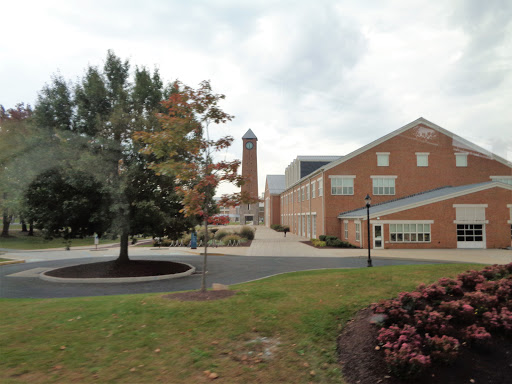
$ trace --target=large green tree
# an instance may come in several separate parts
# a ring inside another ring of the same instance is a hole
[[[109,203],[100,211],[107,217],[108,225],[104,230],[110,233],[119,235],[122,240],[118,262],[128,262],[128,236],[138,234],[175,236],[195,223],[193,219],[184,219],[176,194],[173,176],[159,176],[149,166],[155,157],[139,153],[140,145],[132,139],[134,131],[154,132],[162,129],[154,114],[162,110],[160,102],[166,92],[157,70],[151,71],[143,67],[135,69],[134,75],[130,77],[130,64],[116,56],[112,51],[108,51],[103,68],[89,66],[80,80],[74,84],[54,75],[52,82],[44,87],[39,96],[35,109],[35,121],[42,130],[50,133],[59,143],[61,155],[56,169],[65,170],[66,180],[77,175],[97,181],[108,198],[102,204]],[[38,226],[47,230],[49,225],[40,220]],[[70,228],[69,223],[55,228]],[[41,182],[51,182],[47,175]],[[94,228],[92,219],[89,228]],[[59,220],[64,221],[65,214]]]
[[[11,219],[15,213],[20,213],[20,198],[25,180],[21,176],[20,168],[23,164],[13,162],[12,159],[17,157],[21,153],[26,152],[30,146],[30,131],[28,123],[32,114],[32,109],[30,105],[25,106],[25,103],[19,103],[14,108],[10,108],[6,110],[4,106],[0,105],[0,208],[2,212],[2,219],[3,223],[1,236],[5,237],[9,236],[9,230]]]

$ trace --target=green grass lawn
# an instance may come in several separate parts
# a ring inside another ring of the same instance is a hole
[[[28,236],[19,230],[13,229],[15,230],[10,229],[9,233],[10,237],[6,238],[0,237],[0,248],[15,249],[24,249],[29,250],[38,249],[61,248],[65,248],[64,240],[61,238],[57,238],[50,240],[44,239],[38,231],[35,231],[34,236]],[[84,246],[94,246],[94,237],[87,237],[89,238],[77,239],[73,239],[71,242],[71,247]],[[109,238],[100,239],[100,245],[114,243],[117,241]]]
[[[444,276],[454,277],[460,272],[480,266],[456,264],[451,265],[398,266],[347,270],[324,270],[286,274],[259,281],[232,286],[237,294],[221,301],[203,302],[180,302],[163,298],[161,294],[149,294],[103,297],[37,300],[31,299],[1,299],[2,317],[0,324],[0,383],[36,382],[134,382],[205,383],[210,381],[203,372],[209,370],[219,375],[218,382],[233,383],[343,383],[337,359],[336,338],[345,323],[359,310],[380,299],[393,297],[401,291],[414,289],[419,283],[430,283]]]

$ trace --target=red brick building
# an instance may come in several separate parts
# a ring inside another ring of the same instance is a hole
[[[265,208],[271,218],[278,216],[281,224],[290,226],[291,232],[316,239],[321,234],[333,235],[362,247],[366,247],[366,210],[361,214],[366,194],[370,194],[372,201],[370,212],[372,246],[383,248],[435,248],[480,247],[495,248],[511,246],[512,163],[422,118],[421,118],[343,157],[319,166],[306,175],[289,170],[284,174],[285,185],[279,196],[279,203]],[[438,200],[431,198],[435,189]],[[462,212],[466,212],[468,216],[462,220]],[[379,220],[389,221],[379,225]],[[408,225],[406,233],[403,225]]]

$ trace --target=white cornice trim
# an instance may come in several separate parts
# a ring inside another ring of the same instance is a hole
[[[488,224],[489,222],[489,220],[454,220],[453,223],[456,224]]]

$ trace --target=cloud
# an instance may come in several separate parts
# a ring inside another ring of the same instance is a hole
[[[452,73],[451,80],[452,92],[464,94],[475,94],[488,91],[500,86],[510,74],[512,70],[512,42],[510,38],[512,31],[512,2],[504,0],[479,1],[474,0],[470,1],[458,1],[452,19],[455,25],[460,26],[466,35],[467,43],[460,54]]]

